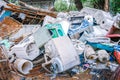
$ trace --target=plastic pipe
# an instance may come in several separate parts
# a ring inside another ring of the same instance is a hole
[[[30,61],[23,59],[16,59],[14,63],[15,68],[20,72],[23,74],[28,74],[31,69],[32,71],[33,65],[34,64]]]

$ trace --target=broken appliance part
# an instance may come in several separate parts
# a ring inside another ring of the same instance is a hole
[[[39,57],[39,49],[34,41],[34,40],[33,36],[29,36],[31,37],[26,38],[18,44],[12,47],[10,53],[9,51],[9,55],[16,54],[16,55],[18,58],[22,58],[32,60],[36,58],[38,55]]]
[[[52,65],[52,69],[54,70],[51,70],[55,73],[59,73],[67,70],[74,67],[75,66],[80,64],[79,56],[78,55],[71,41],[68,37],[69,36],[65,36],[61,37],[55,38],[51,40],[47,43],[45,45],[45,49],[46,55],[50,57],[51,59],[50,61],[46,60],[46,63],[49,63],[47,64],[51,63]]]

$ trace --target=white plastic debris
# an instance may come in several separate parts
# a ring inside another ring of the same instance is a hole
[[[46,16],[44,19],[43,26],[42,24],[43,27],[48,24],[52,24],[52,23],[56,22],[56,18],[54,18],[50,16]]]
[[[86,19],[89,23],[89,26],[93,26],[93,17],[90,15],[86,15],[84,18],[85,21]]]
[[[67,19],[68,15],[68,13],[60,12],[57,14],[57,18],[66,19]]]
[[[33,66],[32,62],[24,59],[16,59],[14,63],[15,68],[20,72],[23,74],[27,74],[31,71],[29,70],[32,70]]]
[[[34,41],[34,39],[31,35],[31,37],[25,39],[18,44],[12,47],[10,53],[9,51],[9,55],[16,54],[16,55],[18,58],[22,58],[32,60],[36,58],[39,54],[39,49]]]
[[[99,10],[97,9],[92,8],[87,7],[83,8],[80,12],[80,14],[85,16],[88,15],[94,16],[94,14]]]
[[[70,25],[70,23],[66,20],[64,20],[57,23],[61,24],[62,28],[63,29],[65,34],[67,35]]]
[[[10,35],[9,39],[12,40],[18,39],[19,38],[23,36],[24,36],[24,37],[29,35],[33,33],[33,31],[39,28],[40,27],[42,26],[39,25],[22,25],[22,27],[19,31],[14,34]]]
[[[113,19],[110,14],[110,13],[102,11],[103,10],[101,10],[97,11],[94,15],[94,17],[97,23],[100,24],[100,27],[107,30],[110,30],[111,26],[112,28],[113,23]]]
[[[19,19],[20,17],[23,21],[26,17],[26,14],[22,13],[20,13],[18,17]]]
[[[87,38],[87,41],[95,43],[110,43],[110,38],[104,37],[90,37],[92,38]]]
[[[48,42],[51,38],[51,36],[48,30],[44,27],[40,27],[39,29],[35,31],[32,35],[36,44],[37,47],[39,48],[43,46],[44,46],[44,44]]]
[[[92,47],[90,45],[86,45],[86,47],[84,51],[84,56],[86,60],[89,59],[97,59],[97,57],[96,53]]]
[[[71,11],[68,13],[70,17],[80,16],[84,16],[85,15],[81,15],[79,11]]]
[[[90,34],[93,35],[95,37],[102,37],[107,36],[105,35],[109,32],[107,30],[103,29],[99,26],[93,26],[93,30],[95,30]]]
[[[82,42],[82,41],[74,39],[72,39],[73,44],[77,52],[78,54],[79,52],[79,55],[83,53],[85,48],[85,43]]]
[[[119,65],[120,64],[112,63],[114,62],[109,62],[108,65],[111,71],[114,72],[115,72],[115,71]]]
[[[114,23],[114,27],[116,27],[116,28],[120,29],[120,14],[117,14],[115,17]]]

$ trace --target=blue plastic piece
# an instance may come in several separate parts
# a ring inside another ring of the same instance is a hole
[[[114,48],[115,50],[120,51],[120,45],[115,45]]]
[[[1,17],[0,17],[0,22],[5,18]]]
[[[115,55],[111,55],[109,60],[112,62],[116,60],[114,56]]]
[[[86,63],[84,58],[84,54],[82,53],[83,54],[79,55],[80,62],[81,62],[79,66],[82,66]]]
[[[86,43],[90,45],[94,48],[96,48],[105,50],[110,52],[114,52],[114,46],[105,44],[100,43],[96,43],[88,42]]]
[[[1,15],[0,20],[1,21],[6,17],[10,16],[12,12],[10,11],[6,11]]]
[[[92,24],[87,21],[89,20],[82,20],[82,22],[80,23],[73,23],[72,26],[68,31],[68,35],[71,36],[75,35],[77,33],[81,33],[88,30],[91,25],[92,27]]]

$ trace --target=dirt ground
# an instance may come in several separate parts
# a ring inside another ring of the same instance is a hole
[[[40,67],[37,67],[35,68],[31,71],[31,74],[25,75],[27,77],[25,79],[21,79],[21,77],[17,76],[14,74],[13,78],[15,79],[9,79],[12,80],[51,80],[51,77],[45,74],[48,73],[44,71],[46,70],[40,71]],[[87,80],[91,80],[92,77],[89,73],[89,71],[87,71],[83,73],[82,72],[78,74],[76,74],[71,77],[71,76],[67,74],[67,76],[58,76],[54,79],[53,78],[52,80]]]
[[[60,76],[52,80],[91,80],[91,75],[90,75],[86,72],[84,73],[77,74],[72,77],[68,76],[62,77],[64,76]],[[33,77],[26,78],[26,80],[51,80],[51,78],[47,76],[43,75],[45,74],[40,74],[40,75]]]
[[[91,80],[91,76],[92,77],[89,73],[89,71],[85,71],[87,72],[77,74],[72,76],[72,78],[70,75],[64,76],[58,76],[53,80]],[[31,80],[32,77],[32,79],[33,80],[50,80],[50,76],[45,75],[46,72],[42,72],[38,73],[37,72],[32,74],[27,76],[29,77],[26,79],[27,80]],[[38,71],[37,68],[36,70]],[[32,76],[30,77],[28,76]]]

